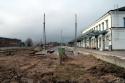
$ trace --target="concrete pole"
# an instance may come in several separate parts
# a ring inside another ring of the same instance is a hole
[[[45,23],[45,14],[44,12],[44,16],[43,29],[43,35],[44,47],[46,50],[46,36]]]
[[[61,30],[60,34],[61,32],[60,37],[60,44],[62,47],[63,39],[63,30]]]
[[[77,14],[75,14],[75,48],[76,50],[77,42]]]
[[[102,33],[101,40],[101,51],[105,50],[104,49],[104,43],[103,39],[104,35]]]
[[[98,36],[94,37],[96,38],[96,49],[98,49]]]
[[[86,36],[84,40],[85,46],[86,49]]]

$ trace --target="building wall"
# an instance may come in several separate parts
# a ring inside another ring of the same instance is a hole
[[[112,14],[112,49],[115,50],[121,50],[125,49],[125,30],[124,21],[125,15],[125,11],[114,11],[110,14]],[[114,27],[116,28],[113,28]]]
[[[99,35],[95,37],[95,36],[90,37],[88,38],[87,36],[86,40],[81,41],[82,43],[81,47],[91,48],[95,48],[101,50],[107,50],[114,49],[112,50],[118,49],[116,50],[125,49],[125,26],[124,22],[125,24],[124,20],[125,16],[125,11],[111,11],[109,12],[100,18],[94,23],[88,27],[88,28],[83,31],[82,30],[82,35],[87,34],[85,33],[90,33],[92,31],[107,31],[107,33],[105,34],[99,34]]]
[[[116,28],[112,29],[112,49],[115,50],[121,50],[125,49],[125,29],[123,28]]]
[[[124,24],[125,12],[125,11],[118,11],[116,12],[114,11],[110,14],[112,14],[112,27],[125,27]]]
[[[82,32],[82,34],[84,34],[89,31],[91,30],[96,31],[101,31],[106,30],[109,32],[103,36],[101,34],[97,36],[99,37],[95,38],[95,36],[91,37],[90,41],[87,37],[86,43],[86,47],[88,48],[92,48],[96,49],[94,48],[101,50],[105,49],[109,49],[109,45],[111,44],[111,25],[112,27],[111,22],[112,24],[111,18],[111,14],[107,13],[107,14],[103,16],[103,17],[98,20],[93,24],[87,28],[87,29]],[[110,41],[108,40],[110,37]],[[108,39],[106,38],[109,37]],[[106,22],[107,20],[107,24]],[[104,40],[106,41],[103,41]]]
[[[21,46],[21,40],[15,39],[4,38],[0,38],[0,47],[16,47]]]

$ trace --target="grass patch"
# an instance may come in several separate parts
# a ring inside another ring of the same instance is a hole
[[[80,66],[81,65],[69,64],[63,64],[65,65],[61,65],[56,68],[55,72],[55,76],[57,80],[75,80],[79,78],[83,75],[84,75],[84,67]]]

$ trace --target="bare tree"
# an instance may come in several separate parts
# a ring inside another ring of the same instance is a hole
[[[33,42],[31,38],[29,38],[25,41],[25,45],[28,47],[32,47],[33,46]]]

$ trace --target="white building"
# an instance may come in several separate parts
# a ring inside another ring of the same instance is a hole
[[[121,7],[123,8],[114,9],[116,10],[111,10],[109,11],[96,21],[84,30],[82,31],[81,36],[78,40],[79,40],[77,45],[80,47],[90,48],[94,49],[105,50],[125,50],[125,7]]]

